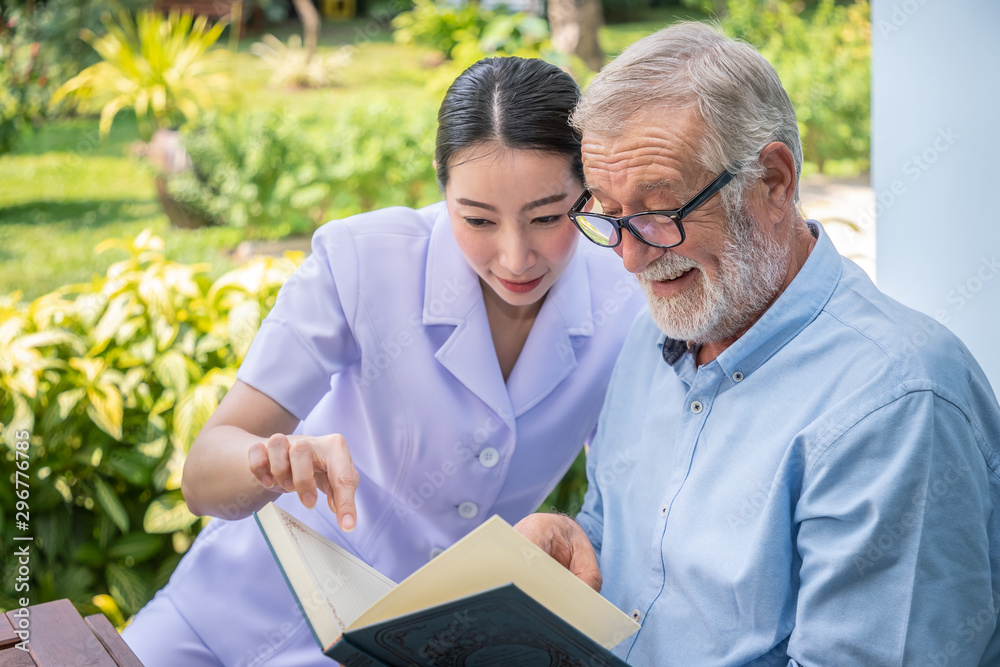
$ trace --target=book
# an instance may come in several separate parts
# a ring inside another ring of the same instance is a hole
[[[558,666],[615,667],[627,665],[609,650],[639,629],[638,624],[497,516],[492,517],[400,583],[396,583],[272,503],[255,513],[256,520],[323,653],[348,667],[439,667]]]

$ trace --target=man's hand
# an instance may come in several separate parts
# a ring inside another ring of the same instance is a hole
[[[345,439],[339,434],[316,437],[311,436],[274,434],[266,443],[258,442],[249,448],[249,464],[251,472],[265,488],[276,491],[297,492],[304,506],[313,508],[317,499],[317,488],[326,494],[330,508],[336,514],[340,527],[347,532],[356,526],[355,492],[358,486],[359,476],[355,468]]]
[[[582,528],[572,519],[565,515],[538,513],[530,515],[516,524],[514,528],[583,581],[599,592],[602,585],[602,578],[594,549]]]

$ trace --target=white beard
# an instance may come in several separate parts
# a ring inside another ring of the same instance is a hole
[[[653,321],[669,338],[701,344],[723,341],[739,333],[768,307],[780,289],[789,266],[790,252],[758,229],[752,218],[742,212],[729,221],[729,237],[719,258],[719,269],[716,281],[709,280],[703,267],[696,261],[669,251],[639,274],[638,279],[645,292]],[[652,282],[677,276],[689,269],[696,271],[693,286],[675,297],[663,297],[652,293]]]

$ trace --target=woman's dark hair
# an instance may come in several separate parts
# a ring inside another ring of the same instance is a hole
[[[542,60],[513,57],[495,57],[481,60],[466,69],[448,89],[439,111],[435,158],[438,183],[443,190],[448,181],[449,161],[456,152],[477,144],[495,142],[508,149],[530,149],[565,155],[570,158],[574,175],[583,183],[580,135],[569,125],[569,117],[580,97],[580,91],[572,77],[555,66]]]

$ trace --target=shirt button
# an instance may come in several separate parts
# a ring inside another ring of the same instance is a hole
[[[493,468],[499,461],[499,451],[492,447],[485,447],[479,454],[479,463],[486,468]]]
[[[429,559],[433,559],[440,555],[442,552],[443,554],[443,549],[439,548],[433,548],[429,553]]]
[[[693,401],[690,405],[691,411],[696,414],[703,412],[703,404],[699,401]]]
[[[735,371],[732,377],[735,382],[739,382],[743,380],[744,378],[744,374],[739,371]]]
[[[641,613],[638,609],[634,609],[631,613],[630,615],[632,619],[633,620],[638,623],[641,619]]]
[[[667,515],[668,511],[668,507],[669,506],[665,505],[660,508],[660,512],[661,516],[665,517]]]
[[[462,502],[458,507],[458,512],[459,516],[465,519],[472,519],[476,517],[478,513],[478,506],[474,503],[470,501]]]

